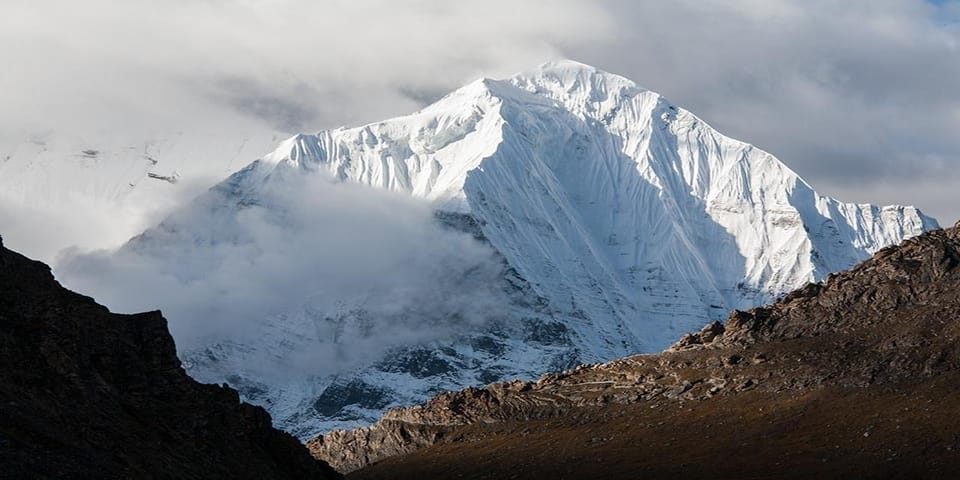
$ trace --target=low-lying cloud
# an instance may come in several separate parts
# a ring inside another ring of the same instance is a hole
[[[506,304],[500,281],[503,265],[492,249],[468,234],[440,225],[428,204],[407,197],[352,184],[335,183],[318,174],[309,178],[292,178],[262,192],[253,204],[237,210],[216,193],[207,194],[118,251],[72,252],[62,256],[55,271],[67,286],[94,297],[116,311],[129,312],[162,308],[182,352],[192,352],[212,345],[261,344],[263,351],[239,353],[241,371],[281,366],[310,374],[333,373],[378,357],[392,347],[442,339],[479,328],[498,316]]]

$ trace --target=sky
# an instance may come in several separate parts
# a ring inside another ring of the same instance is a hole
[[[0,64],[7,66],[0,80],[0,136],[28,136],[40,132],[86,132],[89,136],[134,137],[202,128],[223,130],[256,129],[290,133],[366,123],[410,112],[480,76],[503,77],[553,59],[569,58],[623,75],[689,109],[722,132],[770,151],[824,193],[845,201],[912,204],[950,225],[960,216],[960,2],[947,0],[602,0],[596,1],[282,0],[2,0],[0,8]]]

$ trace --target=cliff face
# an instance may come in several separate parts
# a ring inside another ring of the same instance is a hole
[[[545,376],[536,382],[513,382],[443,394],[420,406],[393,410],[371,427],[330,433],[307,443],[313,453],[343,471],[355,471],[356,478],[477,477],[502,473],[528,479],[547,474],[562,478],[635,478],[639,475],[681,477],[820,478],[949,478],[960,465],[960,421],[955,416],[960,399],[960,224],[952,228],[930,232],[880,252],[851,270],[797,290],[769,306],[731,313],[725,324],[717,322],[683,339],[662,354],[632,357]]]
[[[188,377],[181,366],[164,318],[157,312],[128,315],[113,314],[92,299],[63,289],[54,279],[48,267],[4,248],[0,242],[0,451],[0,478],[334,478],[339,476],[322,462],[315,461],[293,437],[272,428],[270,416],[262,409],[240,402],[237,392],[227,387],[201,384]]]

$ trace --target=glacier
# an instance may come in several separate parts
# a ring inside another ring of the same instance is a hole
[[[120,249],[142,255],[167,256],[179,244],[200,245],[236,241],[231,231],[235,216],[252,207],[282,213],[297,197],[272,195],[276,191],[291,191],[298,178],[321,176],[413,197],[429,204],[442,228],[466,235],[495,252],[498,264],[497,285],[504,304],[484,322],[457,324],[452,334],[415,343],[394,345],[386,352],[343,371],[274,376],[262,367],[265,357],[276,361],[371,335],[368,326],[401,321],[408,311],[372,321],[359,299],[334,311],[317,311],[306,299],[262,320],[257,335],[242,341],[211,341],[181,354],[189,371],[200,380],[231,383],[249,401],[266,406],[279,426],[303,439],[334,428],[348,428],[371,422],[388,408],[420,401],[440,391],[515,378],[531,379],[545,372],[665,348],[683,334],[726,316],[730,309],[747,309],[862,261],[879,249],[939,226],[915,207],[844,203],[820,194],[770,153],[719,133],[690,112],[627,79],[574,61],[557,61],[503,80],[480,78],[418,112],[373,124],[295,135]]]

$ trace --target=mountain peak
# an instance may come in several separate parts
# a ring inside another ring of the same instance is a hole
[[[518,296],[505,330],[467,332],[427,355],[446,373],[426,374],[391,357],[348,374],[338,386],[329,379],[305,386],[299,396],[273,385],[273,379],[250,376],[250,384],[264,384],[261,396],[277,412],[278,424],[301,434],[373,417],[369,414],[394,402],[412,402],[437,389],[486,383],[499,378],[530,377],[551,369],[667,347],[679,335],[721,318],[726,309],[754,307],[799,286],[855,264],[881,248],[935,227],[935,223],[915,210],[845,204],[819,194],[774,157],[746,143],[726,137],[692,115],[625,78],[577,62],[557,60],[504,80],[478,79],[415,113],[360,126],[291,137],[273,154],[232,177],[213,192],[211,216],[232,215],[245,205],[284,209],[284,205],[269,202],[270,186],[294,196],[296,176],[326,173],[337,179],[418,197],[459,225],[472,225],[470,232],[499,253],[510,272],[504,288]],[[224,355],[232,363],[259,362],[259,352],[283,351],[282,356],[298,355],[301,345],[328,341],[314,329],[288,323],[303,312],[291,311],[263,323],[283,334]],[[344,392],[351,384],[357,392],[381,391],[382,397],[365,410],[340,402],[324,406],[324,418],[310,413],[319,388],[331,388],[324,399],[354,398]],[[218,360],[199,360],[193,368],[212,381],[220,381]],[[180,232],[209,232],[209,223],[180,225],[173,219],[166,222]],[[308,340],[288,344],[285,335]],[[183,219],[207,218],[188,213]]]
[[[613,75],[602,71],[593,66],[572,60],[566,59],[560,59],[546,62],[539,65],[534,70],[519,74],[521,76],[533,76],[562,78],[581,77],[586,78],[597,75]]]
[[[559,60],[545,63],[533,70],[516,74],[506,81],[514,86],[539,96],[548,98],[557,102],[571,112],[581,116],[602,120],[609,117],[621,108],[626,101],[639,95],[646,93],[658,99],[658,95],[643,88],[627,78],[601,70],[589,65],[570,60]]]
[[[631,80],[619,75],[602,70],[590,65],[567,59],[562,59],[543,63],[534,70],[520,73],[513,78],[526,78],[530,79],[537,78],[557,80],[571,86],[578,80],[589,80],[583,85],[619,85],[632,87],[637,89],[644,90]]]

